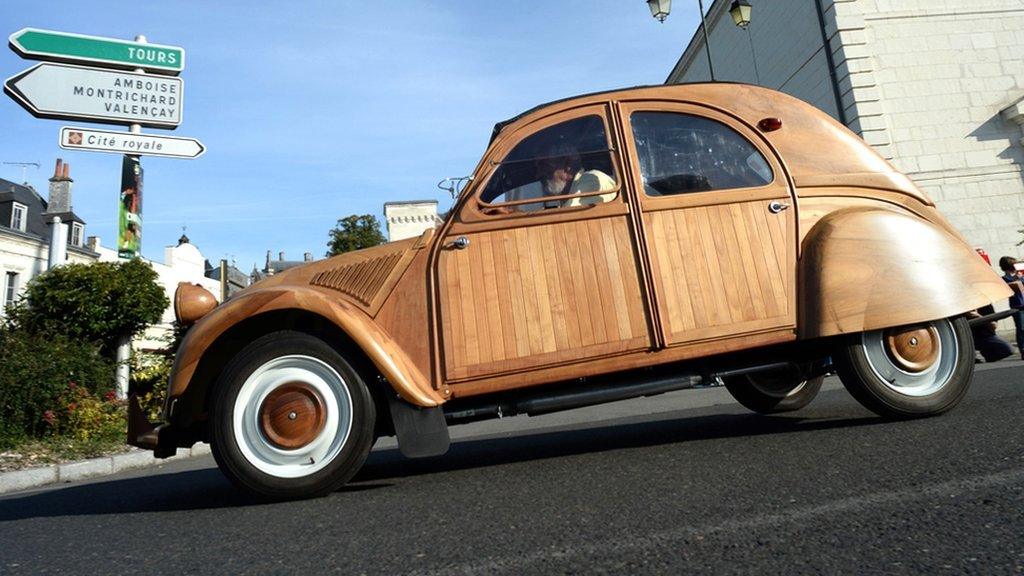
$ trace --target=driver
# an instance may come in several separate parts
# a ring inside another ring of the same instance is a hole
[[[539,202],[509,207],[522,211],[533,211],[553,208],[585,206],[609,201],[613,199],[616,186],[614,179],[599,169],[583,170],[579,154],[574,146],[560,143],[548,148],[535,162],[536,174],[538,181],[509,190],[506,197],[508,201],[513,201],[537,198]],[[607,194],[582,197],[577,195],[592,192],[610,192]],[[547,200],[543,198],[574,195],[574,198]]]

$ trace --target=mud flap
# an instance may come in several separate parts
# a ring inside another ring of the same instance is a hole
[[[416,407],[398,398],[389,397],[389,406],[400,450],[403,455],[409,458],[420,458],[440,455],[446,453],[450,444],[450,439],[443,411],[440,407],[424,409]]]

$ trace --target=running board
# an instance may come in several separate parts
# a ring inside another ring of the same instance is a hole
[[[674,391],[706,386],[721,386],[723,378],[739,375],[789,368],[795,366],[789,362],[777,362],[730,369],[692,373],[665,374],[645,371],[592,381],[576,381],[553,386],[540,387],[533,391],[496,395],[483,399],[470,398],[465,401],[452,401],[444,406],[444,416],[447,423],[451,425],[524,414],[534,416],[634,398],[657,395]]]

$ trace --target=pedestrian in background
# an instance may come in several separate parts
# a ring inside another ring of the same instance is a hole
[[[1015,311],[1012,316],[1015,326],[1015,334],[1017,346],[1023,361],[1024,359],[1024,285],[1022,281],[1021,272],[1017,267],[1018,263],[1016,259],[1010,256],[1002,256],[999,261],[1000,269],[1004,272],[1003,279],[1010,287],[1013,292],[1008,302],[1011,309]]]

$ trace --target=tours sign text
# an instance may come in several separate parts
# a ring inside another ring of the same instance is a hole
[[[185,53],[183,48],[177,47],[30,28],[25,28],[9,36],[9,42],[12,49],[23,57],[40,60],[85,63],[103,66],[130,69],[140,68],[157,73],[175,75],[179,74],[184,68]]]

